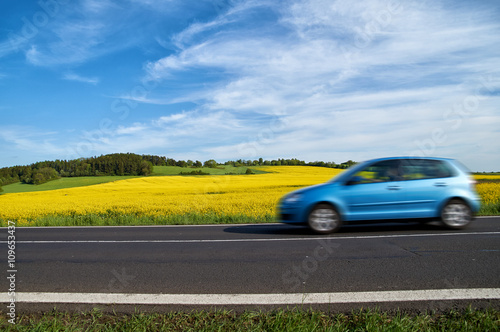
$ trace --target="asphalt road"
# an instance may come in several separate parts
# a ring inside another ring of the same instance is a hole
[[[407,291],[412,290],[500,289],[500,217],[477,218],[466,230],[452,231],[443,228],[437,223],[422,225],[417,223],[346,226],[338,233],[326,236],[313,235],[307,228],[277,224],[193,226],[31,228],[16,228],[15,269],[15,294],[31,293],[166,294],[291,294]],[[488,300],[448,301],[421,300],[396,303],[399,308],[445,309],[458,304],[474,302],[484,306],[499,306],[499,299]],[[34,310],[46,307],[54,308],[52,303],[38,304],[18,303],[18,309]],[[3,278],[0,286],[6,293],[12,280]],[[163,308],[197,307],[196,303],[178,306],[174,303]],[[2,229],[2,245],[7,246],[7,229]],[[395,308],[389,301],[382,305],[375,303],[378,307]],[[361,306],[343,304],[341,307],[347,310]],[[7,255],[5,250],[5,272],[8,277]]]

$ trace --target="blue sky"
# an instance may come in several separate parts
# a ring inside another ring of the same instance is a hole
[[[296,158],[308,161],[322,160],[339,162],[397,155],[439,156],[457,158],[474,171],[500,171],[500,1],[435,1],[229,0],[122,0],[42,0],[0,2],[0,167],[27,164],[41,160],[70,159],[119,152],[163,155],[175,159],[204,161],[213,158],[217,160]]]

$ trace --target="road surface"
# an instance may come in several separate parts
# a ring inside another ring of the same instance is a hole
[[[471,304],[482,307],[500,307],[500,217],[484,217],[476,219],[466,230],[452,231],[443,228],[437,223],[422,225],[417,223],[346,226],[338,233],[326,236],[313,235],[307,228],[280,224],[184,226],[32,228],[15,228],[15,269],[8,268],[7,249],[4,257],[6,277],[14,275],[17,312],[58,308],[82,310],[96,306],[121,310],[176,310],[187,308],[225,307],[230,309],[304,306],[346,310],[370,307],[416,310],[443,309]],[[1,303],[9,303],[8,291],[13,279],[3,278]],[[2,245],[7,246],[7,229],[3,229]]]

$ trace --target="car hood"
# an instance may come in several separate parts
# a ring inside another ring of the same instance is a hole
[[[327,183],[323,183],[306,187],[299,189],[289,193],[288,195],[295,194],[305,194],[312,191],[316,191],[326,187],[332,187],[330,186],[337,184],[333,182],[325,182]]]

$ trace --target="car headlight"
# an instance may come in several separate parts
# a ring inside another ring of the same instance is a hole
[[[296,194],[291,194],[285,197],[284,202],[285,203],[295,203],[301,200],[302,196],[301,194],[295,193]]]

